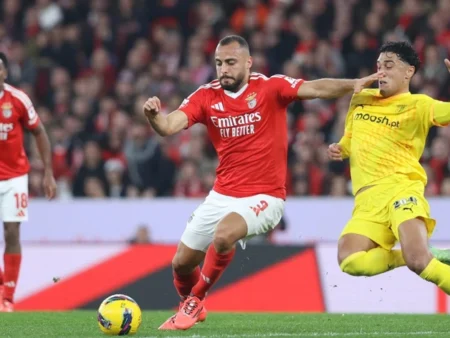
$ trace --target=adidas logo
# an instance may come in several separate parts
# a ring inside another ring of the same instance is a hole
[[[210,107],[216,110],[224,112],[225,111],[222,102],[220,102],[218,103],[213,105]]]
[[[22,210],[21,210],[17,213],[16,217],[25,217],[25,212]]]

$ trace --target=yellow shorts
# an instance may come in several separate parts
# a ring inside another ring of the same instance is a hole
[[[390,183],[380,184],[369,188],[357,194],[355,198],[355,202],[352,217],[343,230],[341,236],[351,233],[362,235],[369,238],[384,248],[389,250],[393,248],[399,239],[398,229],[400,224],[405,221],[419,217],[423,219],[426,224],[428,232],[428,236],[431,236],[435,227],[436,221],[430,217],[430,208],[428,203],[424,196],[424,187],[422,182],[416,181],[405,180],[396,184]]]

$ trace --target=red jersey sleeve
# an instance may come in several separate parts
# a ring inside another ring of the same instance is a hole
[[[206,119],[205,118],[205,94],[206,89],[204,87],[200,87],[188,97],[183,101],[178,110],[183,111],[187,115],[188,119],[188,128],[197,123],[205,124]]]
[[[295,79],[288,76],[282,75],[275,75],[270,78],[271,86],[277,93],[281,101],[286,105],[298,99],[297,93],[300,87],[304,81],[303,79]]]
[[[13,94],[15,99],[14,101],[15,109],[20,112],[21,120],[22,125],[26,128],[30,130],[35,129],[39,124],[40,120],[30,99],[24,92],[18,91]]]

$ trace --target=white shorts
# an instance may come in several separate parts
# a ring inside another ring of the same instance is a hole
[[[7,180],[0,181],[0,221],[7,222],[22,222],[28,220],[28,175],[24,175]]]
[[[248,230],[247,237],[239,242],[244,250],[245,248],[246,239],[265,233],[275,228],[280,221],[284,212],[284,200],[272,196],[261,194],[249,197],[239,198],[227,196],[211,191],[204,201],[194,212],[188,222],[185,230],[181,238],[181,242],[192,249],[206,252],[213,239],[217,224],[227,215],[234,212],[242,216],[247,224]]]

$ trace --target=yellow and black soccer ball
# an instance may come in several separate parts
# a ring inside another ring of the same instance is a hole
[[[140,308],[136,301],[130,297],[122,294],[116,294],[108,297],[102,302],[98,310],[98,314],[97,318],[99,327],[104,334],[115,336],[132,335],[136,333],[140,326],[142,321],[142,313]]]

